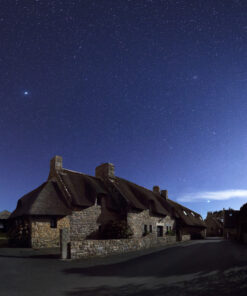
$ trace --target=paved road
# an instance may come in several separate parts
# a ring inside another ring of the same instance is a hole
[[[7,296],[47,296],[51,295],[74,296],[87,296],[92,295],[96,296],[127,295],[136,296],[167,295],[196,296],[205,295],[209,296],[222,295],[235,295],[242,296],[247,295],[247,246],[242,245],[231,242],[214,239],[210,240],[192,241],[162,249],[131,254],[98,259],[71,261],[64,261],[56,259],[56,252],[45,252],[31,251],[27,249],[0,249],[0,296]]]

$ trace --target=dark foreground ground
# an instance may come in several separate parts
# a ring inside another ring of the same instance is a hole
[[[158,250],[146,251],[102,259],[97,259],[73,261],[64,261],[57,259],[56,251],[51,250],[37,251],[26,249],[0,249],[0,295],[4,296],[55,295],[73,296],[104,295],[135,295],[139,296],[162,295],[198,296],[203,295],[211,296],[222,295],[247,295],[247,246],[215,239],[216,240],[193,241]]]

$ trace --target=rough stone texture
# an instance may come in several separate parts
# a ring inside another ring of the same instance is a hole
[[[191,240],[191,235],[182,235],[182,241],[186,241]]]
[[[113,254],[117,254],[144,249],[156,246],[160,246],[170,244],[176,242],[176,236],[168,236],[157,238],[152,235],[148,235],[142,238],[124,239],[100,240],[91,240],[75,241],[71,241],[71,258],[75,259],[87,257],[102,256]]]
[[[86,239],[88,237],[96,237],[98,232],[98,228],[100,224],[99,218],[101,213],[101,208],[99,205],[95,205],[82,210],[76,211],[74,211],[70,217],[70,229],[71,241],[75,241],[74,240],[78,241]]]
[[[69,249],[70,237],[70,232],[68,228],[62,228],[64,229],[60,229],[60,242],[61,258],[63,259],[67,259],[69,257],[68,255],[70,251]]]
[[[31,247],[36,248],[42,248],[59,247],[60,245],[60,229],[66,228],[70,228],[69,218],[67,217],[61,218],[57,220],[57,228],[51,228],[50,226],[50,222],[51,218],[47,217],[45,218],[42,217],[38,218],[32,218],[31,223]]]
[[[173,230],[175,221],[169,216],[163,217],[158,217],[151,214],[149,210],[144,210],[140,212],[129,212],[127,215],[127,221],[132,230],[134,234],[133,237],[139,238],[143,236],[144,229],[144,225],[147,225],[148,232],[149,230],[150,225],[152,225],[152,232],[154,236],[157,236],[157,226],[163,226],[163,231],[164,235],[165,235],[167,228],[165,227],[169,226]]]
[[[104,200],[101,200],[101,207],[97,205],[80,211],[76,211],[70,216],[71,230],[71,259],[94,256],[105,256],[105,255],[121,253],[148,248],[159,245],[165,245],[176,241],[176,236],[166,235],[166,225],[173,229],[174,225],[174,220],[169,217],[159,217],[149,214],[149,210],[145,210],[140,212],[132,212],[127,214],[127,222],[134,233],[133,238],[127,239],[113,239],[105,240],[89,239],[92,238],[97,238],[99,224],[102,225],[110,220],[115,221],[118,217],[116,214],[106,211]],[[163,226],[163,237],[157,237],[157,226]],[[147,225],[147,232],[144,236],[144,225]],[[152,233],[149,233],[150,225],[152,225]]]

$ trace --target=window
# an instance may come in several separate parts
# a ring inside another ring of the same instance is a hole
[[[233,214],[231,213],[229,213],[229,215],[231,218]]]
[[[185,211],[182,212],[187,216],[187,212]]]
[[[172,227],[170,225],[169,228],[170,232],[172,229]]]
[[[152,233],[152,225],[149,225],[149,232]]]
[[[157,237],[163,237],[163,226],[157,226]]]
[[[193,217],[194,216],[195,218],[195,215],[192,211],[191,213]]]
[[[167,225],[166,227],[167,233],[169,229],[169,228]]]
[[[50,227],[53,228],[57,228],[57,219],[56,218],[52,218],[50,221]]]

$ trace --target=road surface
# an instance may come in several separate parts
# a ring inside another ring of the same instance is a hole
[[[184,296],[188,295],[193,296],[237,295],[242,296],[247,295],[247,246],[219,239],[191,241],[157,250],[147,251],[112,257],[72,261],[64,261],[57,259],[56,253],[51,251],[34,251],[27,249],[0,249],[0,296],[47,296],[51,295],[72,296],[87,296],[92,295],[96,296],[127,295],[147,296],[155,295]]]

